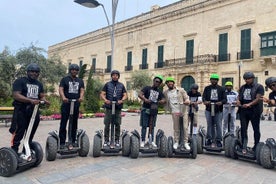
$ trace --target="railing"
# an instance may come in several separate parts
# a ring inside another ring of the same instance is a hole
[[[232,60],[231,59],[231,55],[229,52],[228,54],[224,54],[216,55],[215,58],[215,62],[228,61]]]
[[[190,59],[188,64],[186,58],[180,58],[167,60],[164,62],[164,66],[168,66],[181,65],[186,65],[200,63],[205,63],[216,62],[216,55],[210,54],[204,54],[206,55],[201,55],[193,57],[192,61],[191,63]]]
[[[148,69],[148,64],[140,64],[139,67],[139,69]]]
[[[154,68],[163,68],[163,67],[165,63],[166,62],[158,62],[154,64]]]
[[[237,60],[248,59],[253,59],[254,57],[254,51],[252,50],[250,51],[237,52]]]
[[[125,71],[132,71],[133,70],[133,66],[125,66]]]
[[[105,70],[101,68],[97,68],[95,69],[93,68],[92,70],[93,74],[102,74],[106,71]]]

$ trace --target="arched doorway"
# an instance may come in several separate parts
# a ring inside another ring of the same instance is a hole
[[[181,81],[181,87],[185,89],[187,91],[189,91],[192,84],[196,83],[195,82],[194,78],[191,76],[185,76]]]

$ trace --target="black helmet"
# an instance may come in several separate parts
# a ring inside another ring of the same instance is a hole
[[[196,84],[192,84],[191,89],[193,89],[198,90],[199,86]]]
[[[111,73],[111,78],[113,74],[117,74],[120,79],[120,72],[117,70],[113,70]]]
[[[69,67],[69,71],[74,70],[79,71],[79,66],[76,64],[71,64]]]
[[[271,87],[269,86],[273,83],[276,83],[276,77],[270,77],[266,79],[265,82],[266,86],[269,87]]]
[[[34,63],[32,63],[28,65],[27,68],[27,72],[31,71],[40,72],[40,66],[39,68],[38,64]]]
[[[243,76],[244,80],[245,79],[255,78],[255,76],[253,72],[245,72]]]

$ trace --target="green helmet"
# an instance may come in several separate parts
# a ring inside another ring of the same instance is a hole
[[[163,80],[163,76],[161,75],[156,75],[154,78],[154,79],[159,78],[161,81],[162,84]]]
[[[214,79],[219,80],[219,75],[215,73],[212,73],[210,77],[210,79]]]
[[[225,86],[233,86],[233,83],[231,81],[227,81],[225,84]]]
[[[166,83],[170,81],[174,82],[175,84],[175,79],[172,77],[167,77],[166,79]]]

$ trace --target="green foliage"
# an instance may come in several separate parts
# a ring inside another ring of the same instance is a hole
[[[79,78],[83,79],[85,75],[87,66],[87,64],[85,64],[81,66],[80,69],[78,76]]]
[[[90,69],[88,78],[86,87],[84,103],[84,108],[86,112],[99,112],[100,108],[100,93],[103,85],[97,80],[93,79],[93,71],[92,66]]]
[[[61,103],[60,97],[56,95],[52,95],[44,97],[51,103],[50,106],[43,106],[40,108],[41,112],[41,115],[46,115],[48,116],[54,114],[60,113],[60,109]]]
[[[130,81],[131,83],[131,88],[135,90],[139,90],[146,86],[151,85],[152,81],[152,74],[151,76],[148,72],[144,71],[137,71],[133,72],[131,76],[132,80]]]

